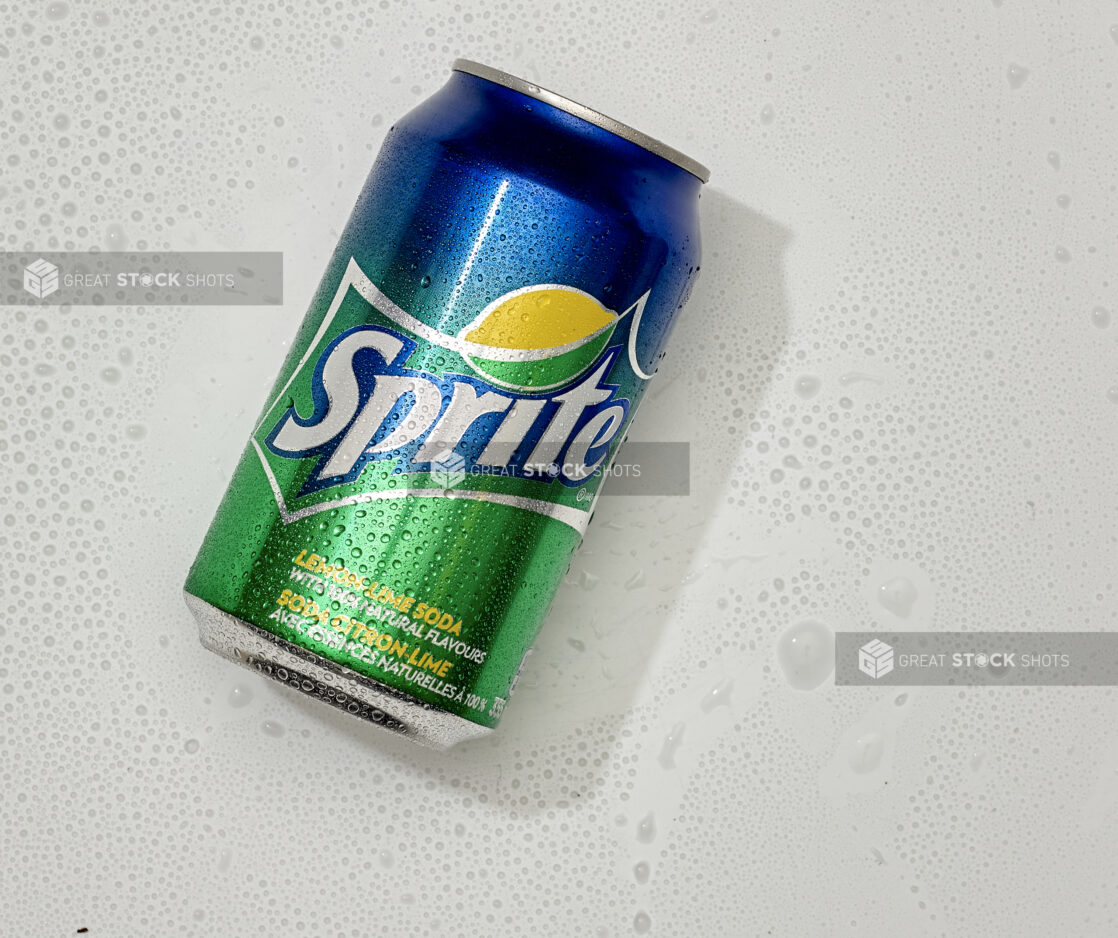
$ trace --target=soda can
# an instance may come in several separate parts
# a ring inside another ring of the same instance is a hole
[[[391,128],[187,578],[184,593],[206,647],[293,688],[418,741],[442,747],[485,734],[495,727],[593,511],[603,479],[651,378],[699,268],[698,196],[709,172],[693,159],[594,110],[501,71],[460,59],[446,84]]]

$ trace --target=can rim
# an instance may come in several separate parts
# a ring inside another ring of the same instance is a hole
[[[468,59],[458,58],[452,65],[452,71],[463,72],[499,84],[558,108],[627,140],[673,163],[699,179],[703,184],[709,180],[710,172],[703,164],[659,140],[641,132],[602,113],[545,88],[501,70]]]

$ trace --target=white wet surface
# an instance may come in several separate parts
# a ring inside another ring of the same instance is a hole
[[[0,313],[0,885],[0,935],[294,935],[1116,935],[1118,928],[1118,698],[1111,689],[836,689],[817,639],[829,629],[1114,629],[1118,621],[1115,532],[1118,521],[1118,189],[1114,180],[1118,15],[1115,3],[825,4],[469,4],[408,2],[333,6],[0,4],[0,240],[4,249],[283,250],[287,304],[280,309],[18,309]],[[503,67],[625,120],[706,162],[703,273],[631,437],[692,442],[693,484],[688,499],[604,499],[497,735],[443,755],[416,749],[239,670],[200,649],[179,592],[188,565],[388,125],[441,84],[458,54]]]

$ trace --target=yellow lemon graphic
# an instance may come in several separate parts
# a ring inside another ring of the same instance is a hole
[[[479,373],[499,385],[526,391],[541,391],[558,387],[580,374],[595,361],[613,333],[618,317],[587,293],[565,285],[543,284],[520,289],[501,297],[484,309],[478,317],[458,335],[465,348],[464,356]]]

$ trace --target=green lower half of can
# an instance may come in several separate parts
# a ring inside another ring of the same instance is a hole
[[[187,579],[185,590],[206,647],[338,707],[425,742],[448,745],[495,727],[581,536],[564,522],[521,508],[462,497],[394,497],[332,507],[296,518],[284,517],[256,459],[246,451]]]

